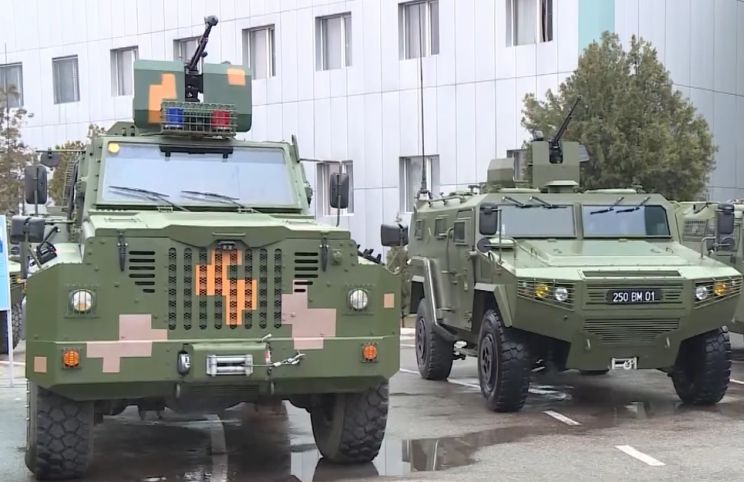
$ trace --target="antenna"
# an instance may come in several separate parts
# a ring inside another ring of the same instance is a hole
[[[427,188],[427,171],[425,151],[424,105],[423,86],[423,44],[424,40],[423,35],[422,21],[427,3],[419,3],[418,8],[419,40],[419,77],[420,83],[419,87],[420,101],[421,131],[421,155],[422,163],[421,186],[416,198],[420,200],[421,194],[427,194],[430,199],[432,194]]]

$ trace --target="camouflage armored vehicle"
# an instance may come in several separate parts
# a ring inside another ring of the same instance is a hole
[[[612,369],[658,369],[670,375],[677,394],[685,403],[702,404],[718,403],[727,390],[730,373],[730,343],[726,325],[734,313],[742,287],[742,277],[736,270],[680,244],[673,205],[660,195],[621,189],[579,192],[580,162],[587,152],[579,144],[560,140],[565,123],[553,139],[536,138],[528,148],[532,164],[515,168],[513,159],[491,161],[487,181],[475,189],[417,201],[411,220],[410,237],[406,226],[382,226],[384,246],[408,245],[411,313],[416,313],[415,342],[418,367],[423,379],[446,380],[455,358],[476,357],[481,391],[489,408],[496,411],[519,411],[525,402],[533,369],[580,370],[585,374],[603,374]],[[732,227],[732,212],[718,214],[718,239],[727,236]],[[523,181],[531,177],[532,187]]]
[[[399,368],[399,280],[381,265],[361,257],[348,231],[315,222],[309,209],[312,192],[307,185],[296,142],[249,142],[236,139],[236,132],[246,132],[251,126],[250,76],[244,66],[203,63],[201,74],[197,70],[214,17],[207,18],[207,28],[190,63],[138,60],[135,64],[134,123],[119,123],[90,143],[75,170],[66,234],[46,229],[43,217],[14,217],[11,236],[35,246],[31,251],[40,268],[27,280],[27,376],[29,383],[26,465],[39,478],[77,477],[85,472],[90,459],[93,425],[133,404],[141,410],[218,412],[237,403],[287,400],[309,412],[317,446],[325,458],[338,463],[367,462],[377,455],[387,423],[388,380]],[[348,202],[348,177],[335,175],[330,194],[333,207],[344,208]],[[31,192],[44,182],[43,175],[27,177]],[[55,240],[60,233],[70,236],[66,243]],[[47,193],[39,186],[36,199],[44,199]]]
[[[734,200],[729,203],[718,203],[702,201],[694,202],[676,202],[679,234],[683,244],[701,253],[734,267],[740,272],[744,272],[744,253],[741,242],[742,236],[742,214],[744,210],[744,200]],[[735,219],[734,231],[729,235],[717,241],[716,236],[716,220],[722,211],[732,211]],[[735,333],[744,334],[744,297],[741,297],[733,318],[728,325],[729,330]]]

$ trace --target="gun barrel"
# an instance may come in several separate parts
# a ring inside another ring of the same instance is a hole
[[[210,16],[205,19],[206,27],[204,32],[199,39],[197,47],[192,57],[187,65],[187,72],[195,72],[197,69],[199,61],[205,51],[211,29],[214,26],[218,23],[217,17],[213,16]]]
[[[570,122],[572,117],[575,110],[582,98],[580,94],[575,100],[566,116],[553,137],[551,141],[552,144],[555,144],[560,141],[566,130]]]

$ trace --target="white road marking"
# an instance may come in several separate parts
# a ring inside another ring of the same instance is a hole
[[[555,411],[548,410],[543,413],[559,421],[571,426],[577,426],[582,424],[574,420]]]
[[[15,366],[25,366],[25,362],[20,362],[14,361],[13,364]],[[10,365],[10,362],[8,361],[2,360],[1,362],[0,360],[0,365],[6,365],[6,366]]]
[[[212,462],[213,468],[211,480],[214,482],[226,482],[228,471],[228,458],[226,448],[226,443],[223,424],[218,415],[207,415],[207,419],[211,421],[210,428],[211,444]]]
[[[480,386],[475,384],[470,383],[461,381],[456,379],[447,379],[448,382],[454,384],[480,390]],[[419,375],[418,371],[402,368],[400,368],[399,371],[410,374]]]
[[[735,379],[730,379],[730,382],[737,384],[744,385],[744,381],[739,380]]]
[[[635,458],[651,466],[664,466],[665,464],[654,458],[650,456],[639,451],[631,446],[627,445],[620,445],[615,447],[630,456]]]
[[[400,344],[401,347],[413,348],[417,347],[415,345],[411,344]]]

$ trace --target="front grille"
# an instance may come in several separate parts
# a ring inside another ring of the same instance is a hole
[[[294,256],[294,286],[295,292],[304,292],[313,284],[314,280],[318,278],[319,266],[319,256],[318,252],[296,252]]]
[[[665,285],[661,286],[657,285],[631,284],[633,285],[623,284],[615,285],[589,285],[586,289],[586,305],[609,305],[607,296],[609,291],[613,290],[634,289],[657,289],[661,290],[661,300],[649,305],[636,305],[640,306],[673,305],[679,305],[683,303],[683,284]],[[626,307],[634,305],[617,305]]]
[[[658,336],[671,332],[677,329],[679,325],[679,319],[643,319],[625,320],[603,319],[585,320],[584,327],[585,331],[598,337],[604,344],[613,345],[645,345],[652,344]]]
[[[213,327],[218,330],[226,327],[234,329],[242,325],[246,330],[255,327],[266,328],[270,322],[276,327],[281,327],[282,269],[282,253],[280,249],[250,249],[237,245],[228,249],[212,248],[169,248],[168,257],[168,325],[171,330],[182,328],[188,330],[195,326],[203,330]]]
[[[155,251],[130,251],[128,261],[128,275],[130,279],[134,280],[134,284],[140,287],[144,293],[152,294],[155,293],[156,284]]]

